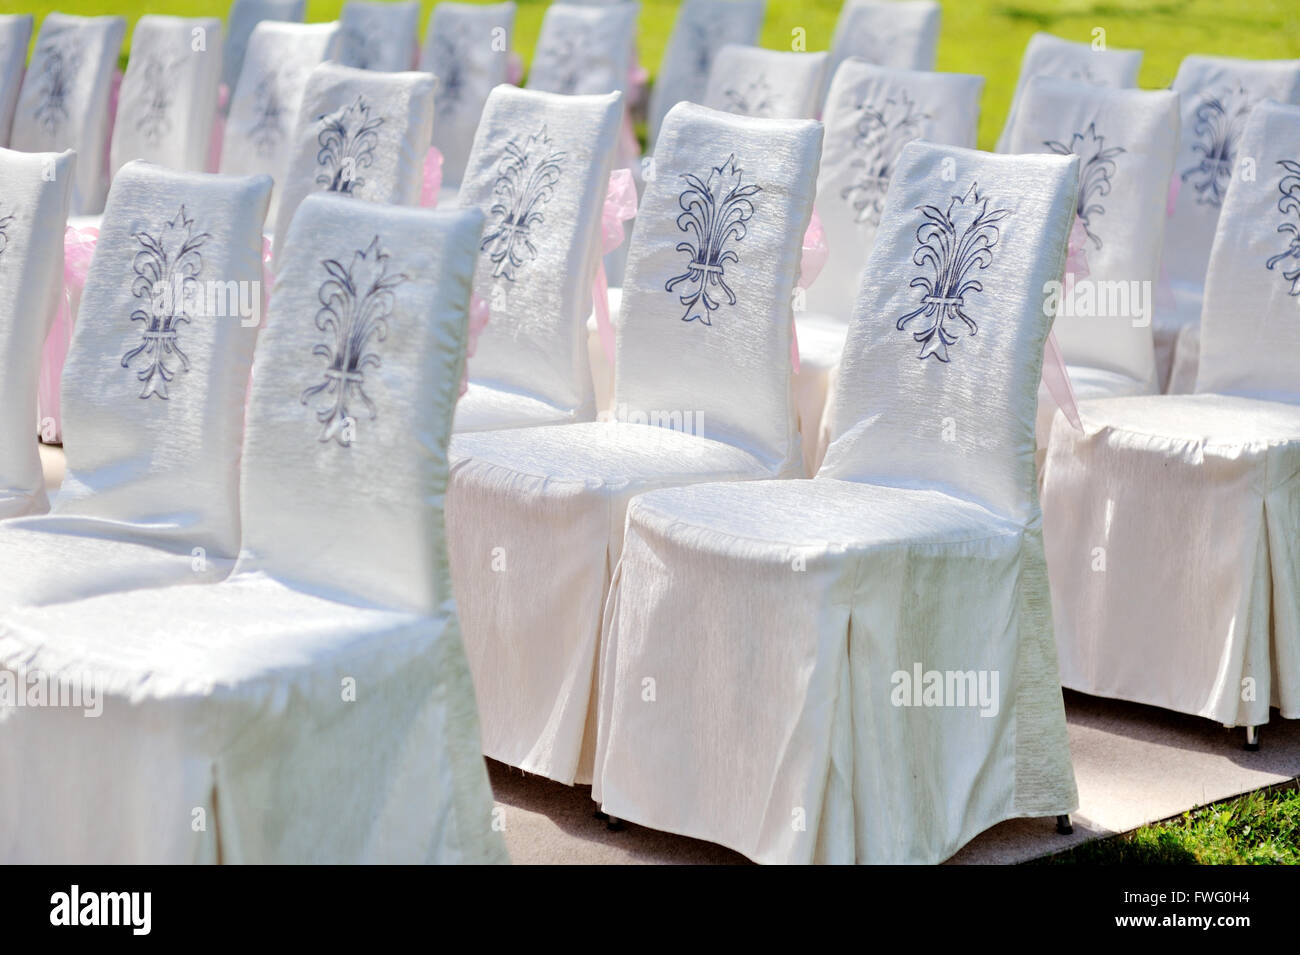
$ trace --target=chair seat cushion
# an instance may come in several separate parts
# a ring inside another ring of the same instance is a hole
[[[1242,397],[1207,394],[1165,395],[1080,401],[1080,415],[1086,432],[1095,433],[1103,429],[1182,442],[1192,442],[1208,447],[1268,446],[1300,441],[1300,406]]]
[[[801,369],[828,369],[838,365],[844,347],[848,326],[846,321],[835,316],[813,312],[802,312],[796,314],[796,325]]]
[[[563,409],[535,397],[478,383],[471,382],[466,393],[462,396],[456,407],[454,429],[458,432],[472,432],[566,424],[576,421],[576,411]]]

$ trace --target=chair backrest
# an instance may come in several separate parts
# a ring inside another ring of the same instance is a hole
[[[248,39],[244,67],[231,97],[222,145],[220,172],[239,175],[264,174],[272,176],[275,184],[265,227],[269,232],[274,230],[282,185],[288,171],[294,134],[309,74],[317,66],[330,58],[337,45],[338,23],[317,23],[309,24],[267,21],[258,24]]]
[[[625,90],[628,82],[639,4],[628,2],[605,6],[585,6],[555,2],[546,8],[526,84],[529,89],[562,94],[598,94]]]
[[[276,281],[267,322],[257,346],[257,370],[251,391],[241,487],[244,518],[241,556],[234,575],[262,572],[295,586],[353,601],[427,613],[450,608],[451,594],[443,527],[443,504],[448,472],[447,449],[464,362],[469,302],[483,216],[479,209],[423,210],[349,201],[319,194],[305,201],[288,235],[285,264]]]
[[[791,393],[792,301],[800,266],[802,240],[811,216],[822,137],[822,124],[811,120],[771,120],[737,116],[683,102],[671,109],[662,126],[653,175],[647,183],[631,239],[616,341],[614,416],[687,427],[697,434],[745,449],[783,473],[802,467]]]
[[[64,228],[68,214],[76,155],[70,151],[59,154],[27,154],[0,148],[0,181],[5,184],[0,196],[0,518],[45,511],[48,507],[33,425],[37,418],[37,389],[43,344],[62,296]]]
[[[420,6],[419,0],[346,0],[340,14],[341,33],[338,60],[343,65],[360,69],[391,72],[408,71],[414,67],[418,53]]]
[[[1156,372],[1151,322],[1165,227],[1166,196],[1180,137],[1179,93],[1106,88],[1048,77],[1036,77],[1026,86],[1008,148],[1011,153],[1048,152],[1079,155],[1081,165],[1076,213],[1084,234],[1087,277],[1062,289],[1071,302],[1057,313],[1054,330],[1067,363],[1116,372],[1154,388]]]
[[[270,178],[180,172],[138,161],[123,166],[111,189],[62,377],[63,426],[67,471],[52,512],[114,522],[122,532],[186,552],[202,546],[209,557],[234,558],[239,536],[237,484],[248,376],[261,308],[262,224],[270,194]]]
[[[623,114],[622,93],[571,97],[502,85],[492,92],[480,122],[458,204],[480,208],[487,216],[475,279],[475,290],[490,306],[491,316],[479,339],[469,369],[473,381],[527,394],[559,407],[595,413],[585,322],[592,305],[591,287],[601,252],[601,222],[603,203]]]
[[[1217,221],[1228,184],[1239,160],[1253,159],[1239,149],[1241,135],[1253,105],[1266,98],[1282,103],[1300,103],[1300,60],[1256,61],[1219,57],[1189,56],[1183,59],[1172,87],[1181,94],[1182,138],[1174,173],[1179,177],[1179,190],[1166,231],[1164,264],[1171,282],[1196,291],[1203,288]]]
[[[683,101],[703,103],[711,69],[717,53],[722,47],[731,44],[750,46],[758,43],[767,0],[686,0],[680,7],[650,95],[647,117],[649,143],[653,146],[664,116],[673,105]]]
[[[1227,189],[1217,227],[1207,275],[1200,333],[1200,353],[1196,391],[1247,396],[1300,404],[1300,107],[1265,100],[1254,107],[1241,136],[1239,154],[1254,159],[1253,176],[1233,175]]]
[[[1034,33],[1026,46],[1016,87],[1004,126],[997,142],[996,151],[1006,152],[1019,107],[1019,101],[1026,85],[1034,76],[1051,76],[1083,83],[1114,88],[1132,88],[1136,86],[1143,55],[1141,50],[1097,48],[1088,43],[1068,41],[1047,33]]]
[[[369,201],[415,206],[420,200],[424,164],[433,131],[435,77],[428,73],[370,71],[327,62],[315,67],[308,76],[292,139],[289,164],[277,209],[274,249],[278,269],[279,249],[298,205],[310,193],[326,191]]]
[[[303,22],[305,12],[305,0],[233,0],[228,17],[224,47],[222,81],[232,95],[241,74],[249,41],[256,27],[263,21]]]
[[[0,15],[0,147],[8,147],[11,128],[26,65],[27,52],[33,27],[33,17],[30,13],[29,14]]]
[[[1052,155],[1007,156],[916,142],[906,146],[896,168],[847,338],[836,388],[832,441],[818,476],[903,487],[935,488],[979,504],[1004,517],[1030,523],[1037,513],[1035,423],[1044,346],[1053,320],[1043,305],[1048,283],[1060,280],[1078,191],[1079,157]]]
[[[73,148],[79,155],[70,212],[75,215],[99,213],[103,209],[108,182],[104,161],[109,135],[108,113],[112,79],[125,33],[125,18],[115,16],[90,18],[51,13],[42,21],[32,58],[23,81],[10,135],[11,148],[27,152],[56,152]]]
[[[856,57],[877,65],[904,70],[929,71],[934,69],[941,19],[940,4],[931,0],[847,0],[841,8],[832,40],[829,66],[821,92],[821,99],[825,98],[832,76],[842,62],[851,57]]]
[[[806,292],[807,309],[841,318],[847,324],[861,283],[861,273],[873,242],[890,177],[904,145],[915,139],[971,148],[975,147],[983,76],[903,70],[877,66],[852,57],[839,65],[825,104],[825,141],[818,182],[817,209],[827,239],[828,257],[819,278]]]
[[[514,1],[487,5],[443,1],[435,7],[429,23],[426,40],[418,67],[438,76],[437,114],[433,132],[433,144],[443,155],[442,178],[445,185],[458,186],[462,181],[476,129],[490,91],[506,81],[516,7]]]
[[[752,46],[728,45],[720,49],[715,57],[702,105],[737,115],[779,119],[813,119],[819,112],[823,78],[827,63],[826,52],[805,53],[770,50]]]
[[[216,18],[187,18],[147,15],[139,19],[132,35],[130,59],[122,82],[110,150],[110,179],[125,163],[139,158],[180,170],[205,172],[209,158],[211,135],[217,111],[221,69],[221,21]]]

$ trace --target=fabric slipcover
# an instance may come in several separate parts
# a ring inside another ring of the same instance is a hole
[[[929,71],[934,69],[941,22],[941,4],[930,0],[847,0],[841,8],[832,40],[828,66],[819,100],[824,98],[836,69],[848,58],[855,57],[880,66],[904,70]]]
[[[1189,394],[1195,392],[1195,387],[1200,347],[1200,324],[1189,324],[1181,328],[1176,339],[1169,380],[1165,392],[1169,394]]]
[[[810,53],[768,50],[753,46],[729,45],[721,48],[715,55],[702,105],[742,116],[784,119],[813,119],[819,112],[822,86],[827,63],[827,54],[823,52]]]
[[[1051,322],[1042,309],[1042,285],[1060,274],[1074,212],[1079,160],[1057,156],[1001,156],[912,142],[898,159],[850,328],[836,397],[840,421],[820,473],[812,480],[697,485],[645,493],[633,501],[605,615],[594,795],[607,813],[644,825],[718,842],[761,862],[939,862],[989,826],[1009,817],[1067,814],[1077,802],[1055,660],[1035,482],[1033,424],[1043,351]],[[942,174],[955,161],[956,181]]]
[[[418,52],[420,9],[419,0],[345,0],[340,15],[341,33],[338,60],[342,65],[359,69],[390,72],[409,71],[415,66]]]
[[[8,146],[11,127],[26,66],[27,52],[33,26],[33,18],[31,14],[0,15],[0,148]]]
[[[72,148],[79,155],[71,207],[72,215],[95,215],[102,212],[109,182],[104,161],[109,137],[109,103],[114,71],[125,34],[125,19],[115,16],[85,18],[57,13],[47,14],[41,24],[30,63],[23,81],[9,139],[11,148],[27,152],[57,152]]]
[[[302,23],[305,13],[305,0],[233,0],[228,17],[223,56],[222,81],[232,94],[241,75],[249,43],[256,28],[264,21]]]
[[[1254,107],[1240,138],[1240,154],[1255,158],[1255,177],[1232,175],[1224,197],[1207,276],[1196,394],[1080,402],[1081,433],[1055,420],[1043,478],[1044,519],[1063,684],[1085,692],[1151,704],[1237,726],[1267,723],[1270,703],[1286,718],[1300,718],[1300,383],[1300,260],[1293,240],[1300,210],[1300,108],[1266,101]]]
[[[599,94],[625,90],[628,84],[639,4],[630,1],[606,6],[583,6],[575,4],[551,3],[544,14],[526,84],[529,89],[562,94]]]
[[[612,569],[619,558],[626,503],[642,490],[706,481],[763,479],[798,474],[800,455],[789,388],[791,304],[821,146],[821,125],[811,121],[751,119],[682,103],[667,114],[656,151],[657,174],[648,184],[632,240],[617,332],[614,421],[455,435],[447,516],[456,597],[477,688],[485,754],[564,783],[590,779],[594,726],[591,694],[601,630],[600,617]]]
[[[491,319],[479,336],[470,367],[470,388],[457,407],[454,430],[461,432],[594,420],[596,408],[588,359],[586,318],[591,308],[591,289],[601,250],[601,214],[624,108],[622,93],[569,97],[501,85],[488,97],[457,203],[482,209],[487,218],[475,280],[475,292],[490,305]]]
[[[62,298],[64,262],[63,233],[69,207],[76,160],[74,152],[36,154],[22,153],[0,148],[0,299],[0,519],[47,511],[48,503],[33,425],[37,420],[37,389],[44,341]]]

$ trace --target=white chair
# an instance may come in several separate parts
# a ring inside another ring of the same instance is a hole
[[[715,56],[702,105],[741,116],[784,119],[814,119],[819,112],[822,84],[828,60],[825,52],[808,53],[768,50],[753,46],[728,45],[721,48]]]
[[[238,474],[244,403],[260,311],[262,225],[270,190],[270,180],[178,172],[139,161],[122,168],[111,191],[63,373],[62,404],[67,473],[49,514],[0,523],[0,608],[67,600],[115,590],[219,579],[229,572],[239,544]]]
[[[420,4],[417,0],[345,0],[340,15],[341,33],[338,60],[342,65],[362,69],[391,72],[410,71],[414,66],[418,55]]]
[[[1155,393],[1157,382],[1151,325],[1164,235],[1166,194],[1179,142],[1179,94],[1168,91],[1142,91],[1101,87],[1039,75],[1027,84],[1007,147],[1010,153],[1049,152],[1078,155],[1081,162],[1076,231],[1087,267],[1086,275],[1067,275],[1060,288],[1054,329],[1077,400]],[[1037,430],[1039,449],[1046,449],[1056,405],[1046,387],[1040,388]]]
[[[696,485],[641,494],[629,506],[623,548],[606,607],[594,797],[611,816],[723,844],[761,862],[933,863],[944,860],[981,831],[1007,818],[1068,815],[1077,802],[1055,660],[1035,483],[1033,426],[1041,362],[1050,321],[1042,308],[1042,284],[1059,276],[1074,210],[1079,161],[1059,156],[1002,156],[912,142],[898,160],[850,329],[836,403],[843,413],[823,468],[813,480]]]
[[[233,91],[226,121],[219,167],[222,173],[241,175],[266,174],[275,182],[265,225],[266,232],[274,232],[282,184],[288,172],[294,132],[311,70],[332,57],[337,47],[338,23],[301,24],[270,21],[258,24],[248,39],[244,68]]]
[[[1265,98],[1300,104],[1300,60],[1256,61],[1220,57],[1188,56],[1181,63],[1172,88],[1181,94],[1182,138],[1175,168],[1178,192],[1166,230],[1163,264],[1173,299],[1155,314],[1154,331],[1160,389],[1167,389],[1178,335],[1183,328],[1200,322],[1207,266],[1224,193],[1239,158],[1253,158],[1239,152],[1239,140],[1253,104]]]
[[[829,426],[823,417],[843,348],[849,319],[862,282],[862,271],[872,246],[890,177],[903,147],[914,139],[971,148],[975,147],[983,79],[979,76],[891,69],[851,57],[840,64],[825,103],[826,140],[818,180],[817,208],[828,246],[828,258],[817,281],[805,292],[805,309],[796,312],[800,365],[794,381],[807,476],[816,473],[825,452]]]
[[[95,215],[102,211],[109,181],[104,161],[110,132],[108,118],[112,80],[125,32],[125,20],[121,17],[80,17],[51,12],[42,21],[29,67],[23,80],[10,137],[11,148],[27,152],[56,152],[71,148],[82,158],[77,164],[71,208],[72,215]]]
[[[33,425],[37,418],[37,389],[43,344],[62,297],[64,261],[63,233],[68,213],[76,156],[71,151],[60,154],[27,154],[0,148],[0,181],[5,185],[0,200],[0,519],[47,511],[48,503]]]
[[[829,62],[820,98],[824,100],[834,73],[847,58],[855,57],[880,66],[904,70],[929,71],[934,69],[941,19],[941,6],[933,0],[847,0],[841,8],[832,39]]]
[[[601,251],[600,230],[603,202],[623,115],[623,93],[573,97],[502,86],[490,94],[473,146],[458,203],[483,210],[487,218],[475,280],[476,293],[490,305],[490,319],[480,336],[469,369],[469,385],[456,410],[455,429],[458,433],[594,420],[596,409],[588,357],[586,317],[591,307],[591,289]]]
[[[305,19],[305,0],[233,0],[228,17],[224,48],[222,81],[232,94],[241,75],[249,42],[257,26],[266,21],[278,21],[300,23]]]
[[[216,18],[187,18],[147,15],[140,18],[132,34],[131,55],[122,81],[110,151],[110,179],[126,162],[141,159],[184,171],[205,172],[211,150],[210,142],[217,111],[221,69],[221,21]]]
[[[33,17],[30,13],[29,14],[0,15],[0,148],[8,146],[12,123],[26,66],[27,51],[33,27]]]
[[[1143,54],[1140,50],[1113,49],[1105,46],[1098,48],[1089,43],[1068,41],[1047,33],[1034,33],[1026,46],[1016,87],[1004,126],[996,145],[997,152],[1006,152],[1019,109],[1019,100],[1029,80],[1036,76],[1049,76],[1110,88],[1135,88]]]
[[[453,195],[461,184],[478,124],[489,95],[493,88],[506,82],[516,8],[515,2],[484,4],[441,2],[434,8],[419,64],[420,69],[434,73],[438,77],[437,114],[433,132],[433,144],[442,154],[442,189],[445,196]]]
[[[790,393],[791,303],[821,145],[820,123],[729,116],[694,104],[677,104],[661,126],[655,177],[648,182],[632,243],[617,335],[614,421],[455,435],[447,510],[456,597],[477,689],[486,755],[565,783],[589,780],[595,739],[591,694],[609,578],[621,550],[624,508],[640,490],[712,480],[755,480],[798,474],[800,454]]]
[[[647,117],[648,140],[652,149],[665,114],[678,102],[703,102],[712,65],[719,49],[728,44],[753,46],[758,44],[767,0],[685,0],[679,8],[650,96]]]
[[[1253,176],[1233,174],[1224,194],[1206,282],[1201,332],[1201,359],[1194,394],[1081,402],[1082,433],[1055,423],[1043,478],[1044,522],[1063,685],[1100,696],[1125,699],[1247,727],[1248,743],[1254,740],[1253,728],[1268,721],[1270,702],[1287,718],[1300,718],[1300,412],[1300,248],[1295,241],[1300,215],[1300,108],[1266,101],[1254,107],[1237,144],[1237,154],[1254,159]]]
[[[547,8],[543,18],[526,84],[529,89],[562,94],[600,94],[627,89],[639,4],[629,2],[603,6],[585,6],[554,2]]]
[[[321,190],[374,202],[418,206],[422,188],[424,163],[433,129],[435,77],[423,72],[372,72],[327,61],[309,73],[294,129],[288,169],[280,192],[273,246],[277,271],[281,246],[298,205],[308,195]]]
[[[223,584],[120,593],[16,613],[0,622],[0,664],[24,680],[32,674],[75,687],[84,672],[101,695],[99,719],[55,707],[12,713],[0,736],[0,759],[32,769],[0,787],[0,840],[8,861],[297,863],[308,862],[504,862],[475,727],[473,691],[451,604],[440,505],[447,474],[446,448],[464,355],[467,309],[482,217],[478,210],[432,212],[312,196],[295,219],[258,356],[242,458],[243,543],[237,572]]]

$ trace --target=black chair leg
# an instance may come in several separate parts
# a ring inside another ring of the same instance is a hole
[[[1245,727],[1245,741],[1244,748],[1248,751],[1257,751],[1260,749],[1259,732],[1259,727],[1254,725]]]
[[[1069,835],[1073,834],[1073,828],[1069,814],[1065,814],[1056,816],[1056,830],[1058,834],[1065,835]]]

